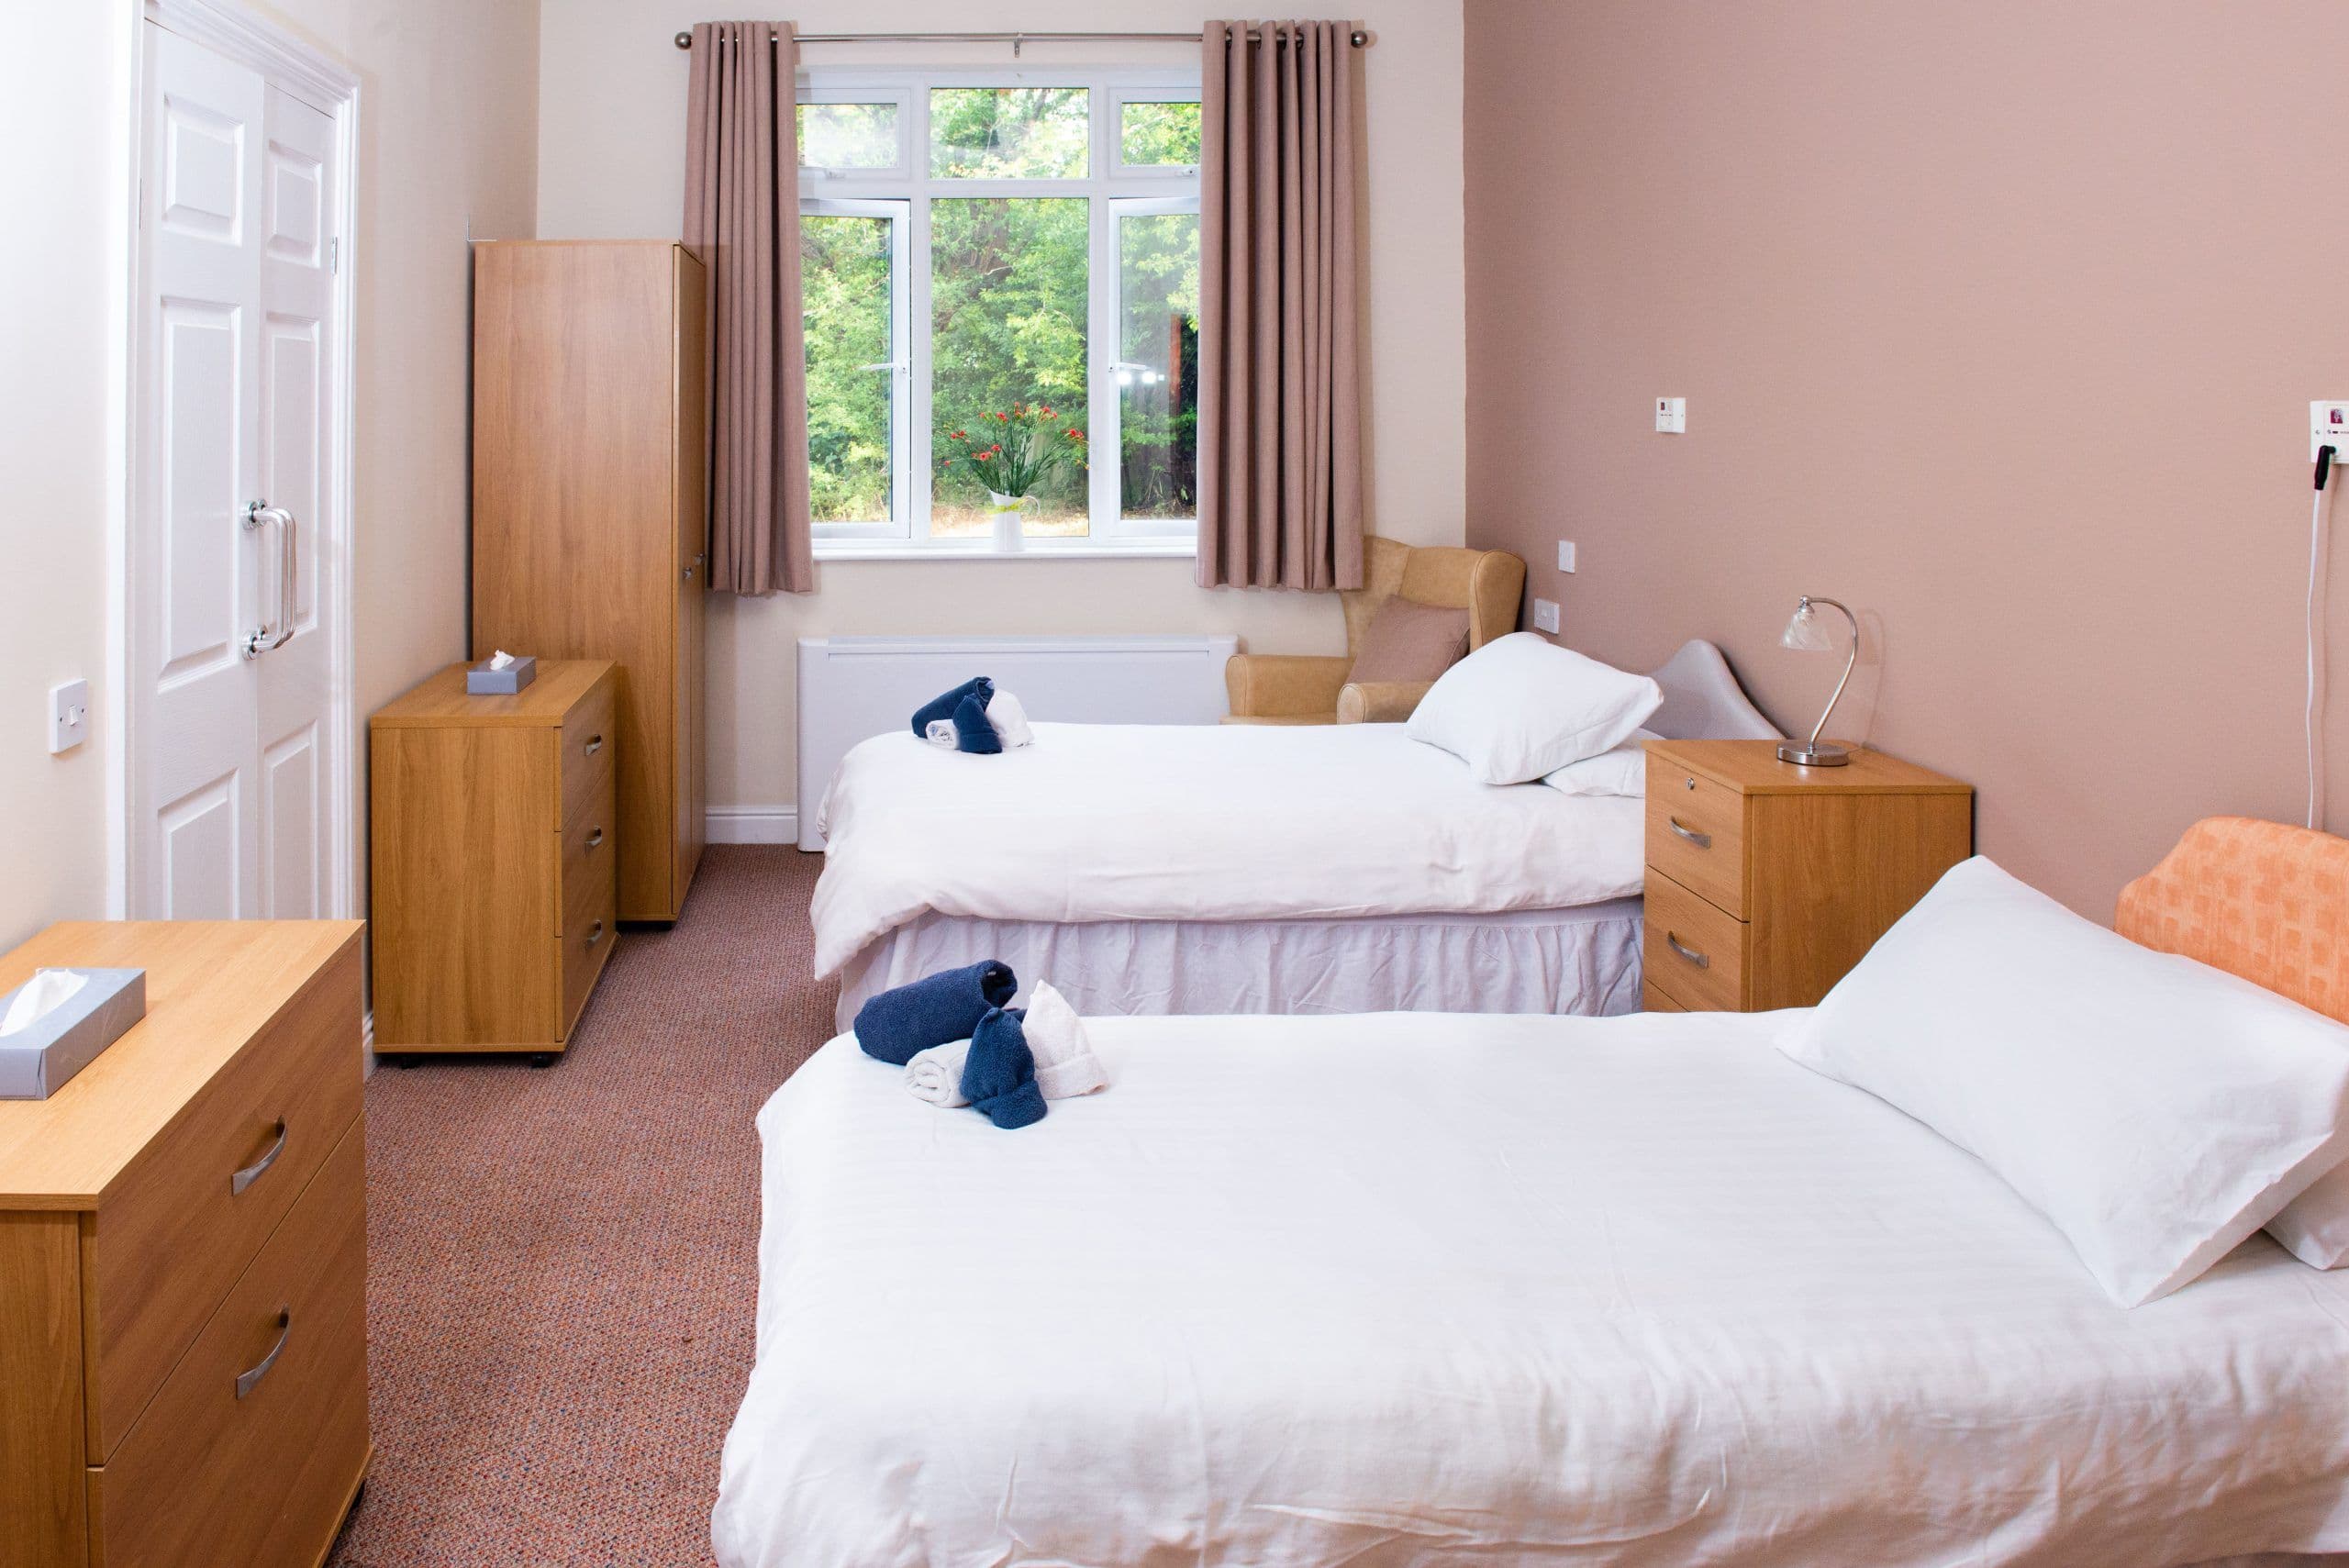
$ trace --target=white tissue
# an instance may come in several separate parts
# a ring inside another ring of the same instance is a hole
[[[494,671],[504,671],[517,662],[515,656],[501,650],[495,652],[489,663],[489,668]]]
[[[47,968],[37,970],[32,979],[20,988],[0,1020],[0,1036],[15,1035],[72,997],[87,984],[87,976],[67,969]]]

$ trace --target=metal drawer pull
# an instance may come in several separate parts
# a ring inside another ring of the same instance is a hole
[[[1669,948],[1681,958],[1698,968],[1704,969],[1709,967],[1709,958],[1707,954],[1686,946],[1677,940],[1676,934],[1667,930],[1665,940]]]
[[[590,948],[597,944],[602,939],[605,933],[605,923],[600,920],[594,922],[584,946]]]
[[[1667,824],[1672,831],[1700,849],[1710,849],[1712,839],[1709,833],[1694,830],[1683,825],[1675,817],[1667,815]]]
[[[591,851],[595,848],[599,847],[604,840],[604,830],[599,827],[593,828],[589,836],[585,841],[585,848]]]
[[[599,733],[586,740],[584,748],[584,754],[592,756],[600,751],[604,743],[604,737]]]
[[[274,1140],[255,1162],[234,1173],[231,1178],[231,1195],[241,1195],[270,1169],[283,1152],[286,1140],[286,1123],[281,1118],[276,1121]]]
[[[278,1316],[279,1332],[276,1340],[264,1357],[253,1367],[239,1374],[235,1381],[236,1397],[240,1400],[247,1396],[271,1371],[285,1346],[290,1334],[291,1309],[282,1309]]]

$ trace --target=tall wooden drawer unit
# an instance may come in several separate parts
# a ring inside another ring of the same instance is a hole
[[[45,965],[145,968],[148,1017],[46,1100],[0,1103],[0,1568],[184,1568],[191,1563],[312,1568],[326,1556],[370,1460],[364,1326],[364,1145],[362,1098],[360,926],[354,922],[240,922],[59,925],[0,961],[0,991]]]
[[[1649,1010],[1758,1010],[1814,1005],[1950,866],[1971,854],[1972,787],[1874,751],[1855,750],[1846,767],[1806,768],[1778,761],[1771,741],[1665,740],[1648,742],[1643,995]]]
[[[535,682],[515,696],[468,696],[462,664],[440,672],[371,719],[373,996],[378,1051],[562,1051],[617,940],[618,673],[609,661],[540,661]]]

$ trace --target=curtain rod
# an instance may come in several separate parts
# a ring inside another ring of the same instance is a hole
[[[870,42],[1010,42],[1016,59],[1026,42],[1163,41],[1197,43],[1200,34],[1160,31],[1057,31],[1037,32],[997,31],[988,32],[970,31],[963,32],[911,32],[797,33],[796,41],[803,44]],[[1350,42],[1356,49],[1368,47],[1370,39],[1367,30],[1357,28],[1350,33]],[[692,33],[681,30],[673,37],[675,47],[681,50],[692,49]]]

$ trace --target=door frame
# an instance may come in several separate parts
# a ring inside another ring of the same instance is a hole
[[[128,205],[120,295],[123,394],[114,407],[117,495],[109,506],[109,704],[110,914],[118,919],[131,915],[140,871],[135,781],[144,758],[132,719],[139,562],[131,548],[134,509],[153,454],[144,450],[142,415],[150,391],[143,303],[146,271],[143,182],[149,174],[147,23],[209,48],[329,117],[334,125],[333,171],[338,191],[329,215],[334,249],[331,397],[330,457],[322,485],[332,500],[337,528],[317,547],[318,606],[332,618],[326,728],[333,738],[324,794],[328,829],[323,915],[359,917],[357,782],[364,739],[355,713],[355,341],[361,76],[351,65],[236,0],[124,0],[129,31],[128,139],[123,160]]]

